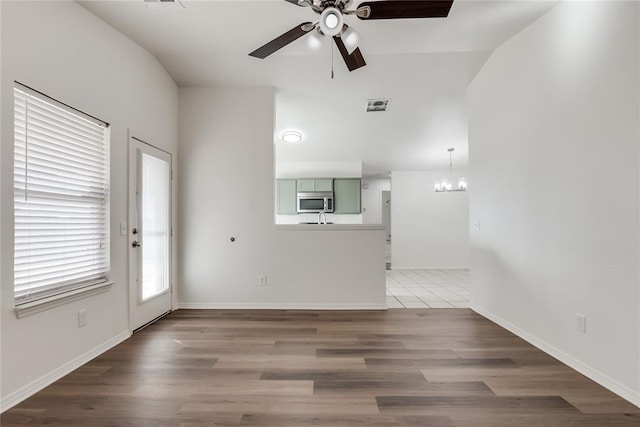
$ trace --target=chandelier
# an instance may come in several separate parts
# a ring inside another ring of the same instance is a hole
[[[450,174],[448,179],[444,179],[440,181],[435,184],[435,192],[447,192],[462,191],[466,191],[467,185],[465,178],[459,178],[455,187],[454,187],[453,183],[452,162],[452,154],[455,149],[453,148],[448,148],[449,156],[450,156],[449,169]]]

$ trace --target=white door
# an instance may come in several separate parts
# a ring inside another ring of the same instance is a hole
[[[129,297],[130,315],[129,319],[130,329],[134,331],[171,310],[172,306],[171,267],[171,155],[133,137],[129,137],[129,217],[128,221],[129,251]]]

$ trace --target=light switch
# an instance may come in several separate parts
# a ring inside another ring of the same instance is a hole
[[[127,232],[127,224],[125,222],[121,222],[120,225],[120,235],[122,236],[126,236]]]

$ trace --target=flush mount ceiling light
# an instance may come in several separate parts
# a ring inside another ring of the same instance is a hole
[[[452,154],[455,149],[450,147],[448,150],[450,157],[449,168],[450,174],[448,179],[444,179],[440,181],[435,184],[435,192],[443,192],[466,191],[467,189],[467,184],[465,178],[459,178],[455,189],[453,185],[452,162]]]
[[[287,131],[285,131],[281,134],[281,138],[284,142],[291,143],[298,143],[302,141],[302,133],[297,131],[291,130]]]

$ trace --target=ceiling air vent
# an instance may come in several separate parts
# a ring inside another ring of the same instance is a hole
[[[389,108],[390,99],[369,99],[367,105],[367,112],[372,112],[385,111]]]
[[[150,9],[173,9],[184,8],[184,6],[180,0],[143,0],[146,7]]]

